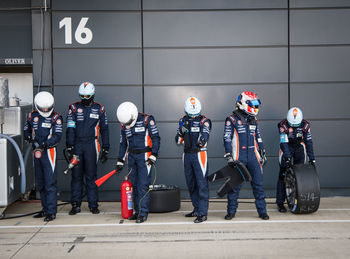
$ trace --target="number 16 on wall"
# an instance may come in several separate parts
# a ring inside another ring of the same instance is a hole
[[[80,44],[87,44],[91,42],[93,38],[93,34],[91,30],[89,28],[85,27],[89,19],[88,17],[82,17],[76,30],[74,36],[75,36],[75,40]],[[64,26],[65,36],[65,44],[72,44],[72,18],[70,17],[64,17],[59,23],[59,29],[63,28]]]

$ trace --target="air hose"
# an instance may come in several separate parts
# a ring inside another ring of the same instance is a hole
[[[154,163],[152,166],[154,169],[154,178],[153,182],[151,186],[152,186],[151,188],[149,187],[147,191],[141,199],[140,198],[138,209],[138,213],[137,213],[138,215],[141,211],[141,202],[147,195],[151,190],[152,192],[153,187],[155,184],[157,177],[157,169]]]
[[[25,166],[21,151],[18,145],[17,144],[10,136],[3,134],[0,133],[0,138],[4,138],[8,140],[14,147],[16,151],[20,162],[21,174],[21,193],[24,194],[26,190],[26,177]]]
[[[16,142],[10,137],[8,135],[0,134],[0,138],[4,138],[10,141],[11,143],[15,148],[20,161],[21,171],[21,193],[24,194],[26,190],[26,182],[25,165],[28,160],[29,156],[30,158],[32,148],[28,147],[26,151],[23,159],[21,152]],[[0,220],[11,219],[29,216],[37,214],[41,212],[41,211],[42,210],[25,214],[24,214],[8,217],[0,217]],[[65,205],[70,203],[71,202],[67,202],[58,204],[56,205],[59,206]]]

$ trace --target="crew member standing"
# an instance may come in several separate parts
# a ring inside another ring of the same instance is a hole
[[[188,97],[185,102],[184,109],[186,114],[179,122],[179,126],[175,138],[176,144],[184,144],[184,168],[186,181],[194,210],[190,213],[185,215],[185,217],[197,217],[194,221],[196,223],[200,223],[207,220],[208,207],[209,193],[207,176],[208,172],[207,149],[207,141],[208,143],[211,127],[211,120],[201,114],[201,102],[195,97]]]
[[[95,92],[95,88],[93,84],[89,82],[85,82],[80,85],[79,90],[80,102],[76,102],[70,105],[67,118],[66,145],[70,158],[74,154],[79,156],[79,162],[77,166],[72,169],[71,192],[71,200],[72,208],[68,215],[74,215],[80,212],[84,184],[83,177],[85,177],[85,182],[89,209],[94,215],[100,212],[98,208],[98,192],[96,184],[94,183],[97,177],[97,164],[100,154],[100,148],[99,137],[101,133],[102,145],[101,162],[105,162],[108,158],[109,142],[109,135],[106,111],[104,106],[94,101]]]
[[[50,221],[56,219],[57,205],[57,171],[56,167],[57,161],[57,155],[56,146],[60,141],[62,134],[62,116],[54,111],[54,97],[48,92],[43,91],[38,93],[35,97],[34,101],[36,110],[28,114],[28,116],[24,128],[24,139],[33,144],[32,145],[34,150],[34,163],[37,186],[41,197],[42,211],[34,216],[36,218],[40,218],[45,217],[44,221]]]
[[[236,109],[231,115],[226,118],[225,123],[224,137],[223,137],[225,152],[225,157],[230,166],[234,166],[234,161],[237,160],[245,164],[252,177],[251,185],[255,199],[255,204],[260,218],[268,221],[269,217],[266,210],[265,193],[263,189],[263,172],[262,165],[266,162],[266,158],[262,140],[258,126],[258,121],[255,116],[259,113],[259,107],[261,103],[258,97],[254,92],[246,91],[239,95],[236,104]],[[235,188],[235,189],[228,193],[228,202],[226,220],[230,220],[235,216],[238,205],[239,192],[241,188],[241,184]]]
[[[301,164],[306,163],[306,153],[310,164],[315,166],[315,155],[314,157],[312,138],[310,128],[310,123],[306,120],[303,119],[302,111],[297,107],[292,107],[287,114],[287,118],[282,120],[278,125],[280,136],[280,150],[279,157],[280,167],[279,176],[277,184],[276,201],[278,207],[278,211],[283,213],[287,211],[283,204],[286,197],[284,178],[286,171],[293,164]]]
[[[129,217],[129,220],[136,220],[136,223],[141,223],[147,220],[149,209],[148,210],[150,198],[149,191],[149,186],[151,183],[151,173],[152,165],[155,165],[157,159],[160,146],[160,138],[154,117],[151,115],[139,113],[137,108],[132,102],[124,102],[117,108],[117,118],[121,124],[120,143],[119,154],[116,169],[119,173],[123,168],[127,159],[130,173],[130,177],[134,192],[134,202],[135,212],[133,216]]]

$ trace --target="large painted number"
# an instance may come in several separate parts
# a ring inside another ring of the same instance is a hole
[[[59,24],[59,29],[62,29],[60,28],[65,27],[65,44],[72,44],[72,32],[71,17],[66,17],[60,21]]]
[[[78,43],[82,44],[86,44],[90,43],[93,37],[92,31],[89,28],[85,27],[86,23],[87,23],[89,18],[87,17],[83,17],[80,22],[75,32],[75,38]],[[84,38],[83,36],[84,34]]]
[[[75,36],[75,40],[80,44],[87,44],[91,42],[93,37],[93,33],[92,32],[89,28],[85,27],[89,19],[88,17],[82,17],[76,30],[74,36]],[[72,18],[70,17],[64,17],[59,23],[59,28],[60,30],[63,26],[65,29],[65,44],[72,44]]]

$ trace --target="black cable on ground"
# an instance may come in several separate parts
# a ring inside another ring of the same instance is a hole
[[[24,214],[13,216],[0,218],[0,220],[11,219],[19,218],[33,215],[40,213],[42,210],[34,212],[33,212],[25,214]],[[60,206],[66,205],[71,203],[69,202],[63,202],[65,203],[61,203],[57,204],[57,207]]]
[[[0,219],[0,220],[11,219],[19,218],[33,215],[37,214],[43,211],[41,210],[39,211],[34,212],[18,215],[9,217],[5,217],[5,213],[3,213],[3,215],[0,215]],[[66,153],[64,149],[63,151],[64,157],[67,163],[69,164],[69,161]],[[57,204],[57,207],[65,205],[70,204],[70,202],[63,202],[65,203],[61,203]],[[86,185],[83,181],[83,185],[84,189],[86,189]],[[83,198],[85,197],[87,193],[85,192],[82,197]]]

